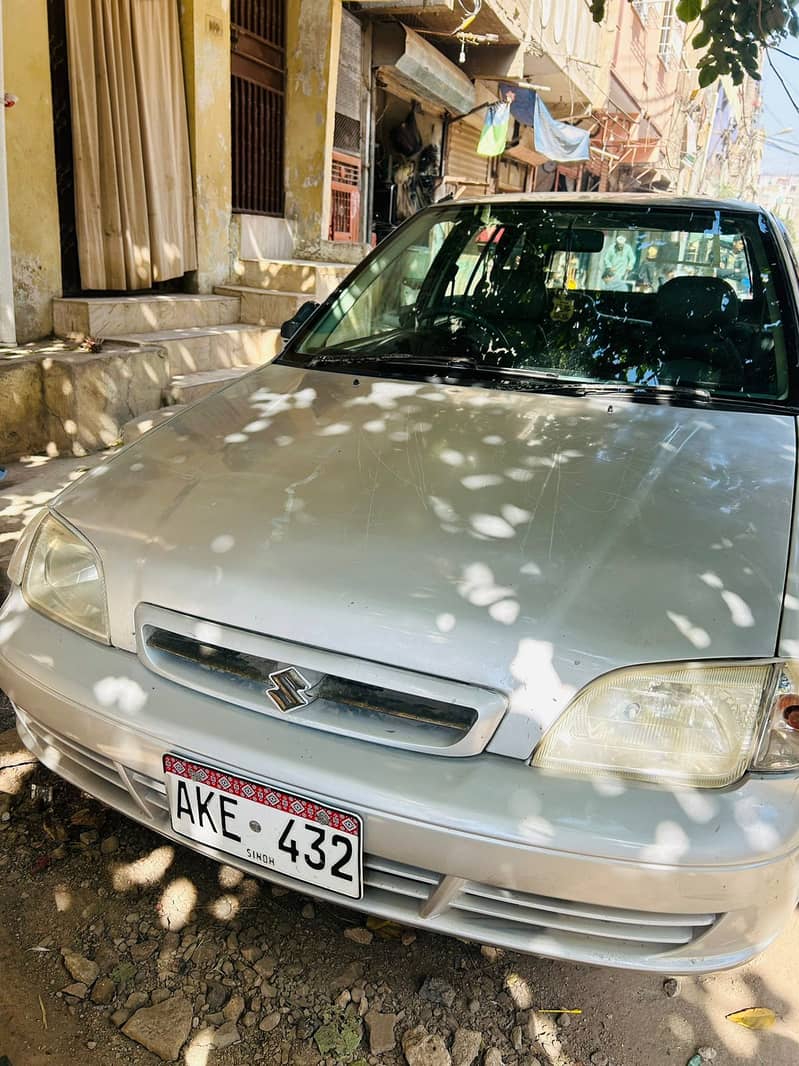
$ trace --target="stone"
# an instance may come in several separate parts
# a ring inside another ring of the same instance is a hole
[[[247,1011],[243,1017],[242,1023],[245,1028],[251,1028],[256,1025],[257,1019],[257,1014],[252,1011]]]
[[[487,960],[494,963],[499,958],[501,953],[500,950],[492,946],[486,945],[481,945],[481,955]]]
[[[317,1066],[321,1062],[320,1055],[313,1046],[298,1044],[292,1046],[289,1061],[291,1066]]]
[[[533,1004],[533,999],[532,992],[527,981],[520,975],[516,973],[510,973],[506,979],[505,983],[507,991],[511,998],[516,1009],[520,1011],[525,1011],[530,1009]]]
[[[126,1022],[122,1029],[124,1034],[167,1062],[176,1061],[191,1031],[193,1013],[191,1004],[181,995],[176,995],[154,1006],[141,1008]]]
[[[116,985],[110,977],[104,976],[98,978],[92,989],[91,996],[92,1002],[99,1005],[107,1005],[112,1001],[116,993]]]
[[[254,961],[253,968],[258,975],[263,978],[269,978],[274,974],[276,967],[276,963],[275,959],[269,956],[263,956]]]
[[[503,1066],[501,1054],[499,1050],[493,1047],[486,1052],[483,1062],[483,1066]]]
[[[275,1029],[279,1025],[281,1018],[279,1011],[274,1011],[264,1017],[259,1024],[259,1029],[263,1032],[268,1033]]]
[[[241,1037],[235,1022],[231,1021],[226,1021],[213,1033],[213,1047],[217,1049],[223,1049],[241,1041]]]
[[[452,1045],[451,1056],[452,1066],[472,1066],[479,1054],[482,1043],[482,1034],[478,1031],[460,1028],[456,1030]]]
[[[205,941],[197,946],[192,957],[193,964],[201,969],[209,966],[217,961],[219,954],[219,948],[215,941]]]
[[[369,930],[362,927],[347,928],[344,932],[344,936],[348,939],[358,944],[366,946],[372,943],[373,937],[373,933]]]
[[[608,1066],[609,1062],[608,1056],[603,1051],[595,1051],[590,1056],[590,1063],[594,1066]]]
[[[99,968],[96,963],[74,952],[63,949],[62,954],[65,967],[74,981],[83,983],[89,988],[99,976]]]
[[[110,836],[102,840],[100,847],[100,850],[103,855],[109,855],[114,853],[119,850],[119,839],[115,836]]]
[[[717,1058],[718,1052],[714,1047],[710,1046],[699,1047],[697,1052],[699,1055],[702,1062],[712,1062]]]
[[[673,998],[679,995],[680,989],[680,985],[678,980],[674,978],[669,978],[663,981],[663,990],[668,997]]]
[[[257,946],[252,945],[243,948],[241,951],[242,956],[248,963],[253,964],[259,960],[264,954],[263,950]]]
[[[134,991],[129,994],[124,1003],[124,1007],[132,1010],[136,1010],[148,1004],[149,1000],[149,994],[143,991]]]
[[[312,920],[315,916],[315,910],[313,904],[308,903],[303,906],[302,911],[302,915],[305,919]]]
[[[75,982],[62,989],[62,993],[66,996],[70,996],[79,999],[84,999],[88,993],[88,989],[85,983],[81,982]]]
[[[228,990],[220,982],[214,981],[207,981],[206,1003],[210,1012],[214,1012],[220,1010],[227,1000],[228,996]]]
[[[343,1010],[351,1002],[352,998],[350,991],[346,989],[344,989],[337,998],[335,1002],[336,1007]]]
[[[451,1058],[442,1038],[436,1034],[429,1034],[424,1027],[419,1026],[406,1031],[402,1037],[402,1048],[408,1066],[451,1066]]]
[[[523,1035],[521,1026],[516,1026],[512,1029],[511,1038],[511,1042],[515,1051],[520,1052],[523,1047]]]
[[[567,1028],[571,1026],[572,1022],[572,1016],[566,1013],[563,1013],[557,1016],[557,1023],[559,1027],[563,1028]]]
[[[150,997],[150,1002],[154,1005],[164,1001],[165,999],[169,998],[170,994],[169,990],[165,988],[155,988]]]
[[[225,1006],[222,1013],[226,1021],[236,1023],[244,1012],[245,1006],[244,998],[239,994],[233,995]]]
[[[396,1014],[382,1013],[372,1010],[365,1015],[365,1020],[368,1032],[371,1054],[376,1055],[391,1050],[396,1046],[395,1027],[399,1019]]]
[[[441,1005],[451,1008],[454,1003],[456,996],[456,992],[454,988],[443,979],[436,977],[426,977],[420,989],[419,994],[420,998],[436,1005]]]
[[[360,962],[350,962],[331,982],[331,987],[336,990],[340,990],[354,986],[363,977],[365,970],[364,964]]]
[[[130,1018],[132,1011],[121,1008],[112,1013],[110,1016],[110,1021],[119,1029]]]
[[[130,955],[134,962],[139,963],[147,960],[153,956],[158,949],[158,943],[153,940],[146,940],[139,943],[133,944],[130,949]]]

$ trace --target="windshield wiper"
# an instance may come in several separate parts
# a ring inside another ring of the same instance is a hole
[[[580,382],[580,386],[588,392],[595,393],[618,393],[626,395],[653,396],[670,396],[708,401],[713,398],[712,393],[704,388],[686,385],[668,385],[621,382]]]
[[[311,358],[308,365],[312,367],[320,365],[347,365],[360,362],[384,364],[401,363],[405,364],[441,367],[451,366],[455,369],[478,369],[481,363],[472,356],[424,354],[405,352],[378,353],[354,350],[340,350],[319,353]]]

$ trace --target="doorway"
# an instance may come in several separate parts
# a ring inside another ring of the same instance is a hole
[[[284,212],[284,130],[285,100],[285,0],[231,0],[231,111],[233,212],[281,217]]]

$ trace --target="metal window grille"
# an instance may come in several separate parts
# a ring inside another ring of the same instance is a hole
[[[335,151],[333,155],[331,178],[331,212],[330,235],[332,241],[357,242],[359,237],[360,217],[360,189],[361,165],[359,160]]]

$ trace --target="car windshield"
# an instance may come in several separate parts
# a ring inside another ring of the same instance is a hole
[[[788,390],[785,291],[777,251],[766,222],[752,211],[659,207],[638,204],[590,206],[495,201],[434,207],[421,213],[378,249],[368,264],[340,291],[319,321],[283,359],[300,365],[379,364],[418,374],[420,365],[468,368],[505,387],[521,387],[532,377],[555,378],[560,382],[701,390],[705,395],[773,401],[784,399]]]

